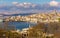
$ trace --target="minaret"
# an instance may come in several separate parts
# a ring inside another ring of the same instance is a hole
[[[57,15],[57,11],[54,9],[51,14]]]
[[[29,23],[29,29],[31,27]]]
[[[55,9],[54,11],[55,15],[57,15],[57,11]]]

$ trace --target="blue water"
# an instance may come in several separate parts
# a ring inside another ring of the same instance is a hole
[[[16,27],[16,29],[19,29],[28,28],[30,24],[31,27],[35,25],[35,23],[25,22],[8,22],[8,25],[12,26],[10,25],[12,25]]]

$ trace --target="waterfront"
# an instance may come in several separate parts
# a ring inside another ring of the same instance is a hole
[[[7,24],[10,26],[15,26],[17,28],[15,29],[20,29],[21,30],[25,28],[28,28],[30,26],[34,26],[35,24],[36,23],[24,22],[8,22]]]

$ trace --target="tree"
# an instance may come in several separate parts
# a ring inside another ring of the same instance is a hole
[[[32,29],[29,29],[28,32],[29,32],[28,37],[31,38],[42,38],[43,37],[43,33],[45,30],[45,26],[44,25],[46,24],[42,23],[41,23],[37,24],[37,25],[32,27]]]

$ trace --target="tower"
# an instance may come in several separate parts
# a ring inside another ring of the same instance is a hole
[[[31,27],[29,23],[29,29]]]
[[[54,8],[54,14],[57,15],[57,12]]]

